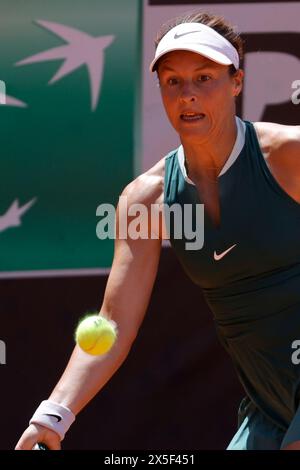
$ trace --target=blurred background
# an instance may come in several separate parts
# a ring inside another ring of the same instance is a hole
[[[113,256],[113,240],[99,240],[96,235],[97,207],[104,202],[115,205],[124,186],[178,145],[178,141],[164,114],[155,75],[149,73],[148,67],[154,52],[154,38],[161,24],[174,16],[201,8],[222,15],[236,25],[245,40],[245,57],[242,65],[246,74],[244,92],[238,104],[238,114],[245,119],[299,124],[299,106],[292,103],[293,82],[300,79],[299,17],[300,2],[267,2],[249,1],[215,2],[140,0],[26,0],[1,0],[0,80],[6,84],[6,104],[0,105],[1,139],[0,174],[0,339],[2,343],[0,363],[0,411],[3,433],[0,442],[0,449],[12,449],[40,401],[48,396],[63,370],[74,345],[73,334],[78,319],[86,312],[100,308]],[[151,301],[139,335],[126,361],[104,389],[78,417],[63,443],[64,449],[224,449],[236,430],[238,405],[243,393],[229,359],[216,338],[212,316],[205,304],[200,290],[187,278],[169,246],[165,243]],[[182,330],[182,320],[189,326]]]

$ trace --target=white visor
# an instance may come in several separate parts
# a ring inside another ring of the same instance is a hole
[[[150,63],[150,71],[154,71],[157,61],[164,55],[169,52],[177,50],[184,50],[194,52],[202,55],[210,59],[215,62],[226,65],[233,64],[236,70],[239,68],[239,57],[236,48],[225,38],[209,26],[199,23],[184,23],[178,25],[173,28],[162,38],[157,47],[154,60]]]

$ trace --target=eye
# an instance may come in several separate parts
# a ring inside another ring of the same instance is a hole
[[[198,81],[203,82],[209,81],[211,78],[210,76],[206,75],[201,75],[198,77]]]
[[[174,86],[178,84],[179,82],[180,81],[176,78],[170,78],[167,80],[167,84],[170,86]]]

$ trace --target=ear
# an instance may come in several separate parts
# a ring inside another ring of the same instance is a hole
[[[243,83],[244,74],[243,70],[239,69],[238,69],[232,77],[233,83],[233,96],[237,97],[240,93],[242,89]]]

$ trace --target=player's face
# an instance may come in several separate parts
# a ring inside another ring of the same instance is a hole
[[[218,64],[196,53],[187,51],[173,51],[163,56],[158,65],[158,75],[163,103],[169,119],[172,125],[182,138],[189,139],[206,140],[212,132],[222,129],[227,120],[235,114],[235,98],[240,92],[242,85],[242,73],[241,69],[233,76],[229,74],[229,66]]]

